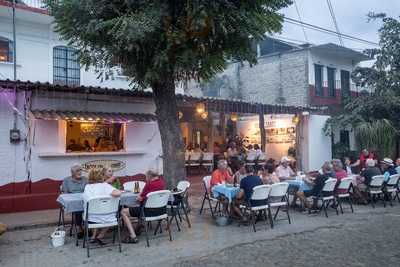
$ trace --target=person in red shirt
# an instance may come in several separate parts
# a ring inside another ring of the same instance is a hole
[[[339,185],[342,179],[348,177],[348,176],[347,172],[343,169],[343,163],[338,159],[333,159],[332,162],[333,169],[335,173],[335,177],[337,180],[337,186]],[[336,193],[340,193],[341,194],[346,193],[347,190],[343,189],[336,189]]]
[[[358,167],[360,172],[361,171],[366,168],[365,164],[367,159],[370,159],[377,160],[377,159],[376,155],[372,152],[370,152],[366,149],[363,149],[358,160],[350,166],[353,167]]]
[[[210,189],[212,189],[212,187],[218,184],[220,184],[233,181],[232,180],[232,176],[229,174],[227,161],[225,160],[219,160],[218,163],[218,167],[214,172],[213,170],[212,176],[210,182]]]
[[[123,243],[137,243],[138,241],[133,227],[131,221],[129,217],[140,217],[142,208],[144,204],[147,199],[147,195],[152,192],[163,190],[166,188],[164,179],[159,176],[155,171],[147,171],[146,176],[146,184],[140,194],[137,198],[137,200],[140,204],[140,206],[128,208],[123,208],[121,211],[121,215],[124,222],[129,232],[129,236],[126,237],[123,241]],[[139,224],[137,230],[138,232],[141,226]],[[158,212],[157,210],[153,212]]]

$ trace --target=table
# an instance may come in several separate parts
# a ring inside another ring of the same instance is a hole
[[[83,212],[84,208],[84,206],[83,193],[74,193],[72,194],[60,194],[58,198],[57,197],[57,202],[63,207],[64,211],[68,213],[77,212]],[[136,194],[132,192],[123,192],[120,198],[120,205],[123,206],[130,206],[130,207],[139,205],[138,204],[137,200],[137,196],[140,194]]]
[[[284,180],[290,185],[288,186],[297,187],[299,191],[306,191],[311,190],[311,186],[304,181],[305,180],[296,179],[294,180]]]
[[[235,196],[239,193],[240,189],[239,187],[229,186],[228,186],[221,184],[222,185],[217,185],[212,188],[213,195],[216,199],[217,198],[221,195],[224,195],[229,201],[230,204]]]

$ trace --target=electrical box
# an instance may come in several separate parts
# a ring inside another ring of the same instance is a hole
[[[16,129],[11,129],[10,132],[10,142],[12,143],[16,143],[20,142],[21,138],[21,135],[20,130]]]

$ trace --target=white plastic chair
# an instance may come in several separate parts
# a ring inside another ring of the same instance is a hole
[[[257,160],[257,164],[260,165],[265,165],[266,161],[266,155],[264,152],[258,156]]]
[[[246,204],[248,205],[242,205],[241,208],[250,213],[250,219],[252,222],[254,232],[256,232],[256,227],[255,227],[257,216],[256,217],[256,212],[263,212],[264,214],[265,220],[266,218],[266,212],[268,212],[268,217],[272,228],[273,226],[272,217],[270,209],[270,205],[268,204],[268,200],[270,193],[271,189],[271,185],[260,185],[254,187],[253,190],[249,203]],[[254,201],[261,201],[264,203],[260,205],[255,205],[251,203]]]
[[[191,166],[190,165],[190,152],[185,152],[185,167]]]
[[[101,196],[89,199],[84,206],[84,211],[83,215],[85,228],[84,247],[86,244],[87,252],[87,257],[90,257],[89,229],[93,229],[110,227],[114,227],[114,237],[113,242],[115,242],[115,227],[118,231],[118,241],[119,251],[121,254],[121,245],[119,217],[118,215],[120,199],[118,198]],[[115,214],[115,219],[110,221],[105,221],[101,223],[94,222],[90,221],[91,216],[95,215],[99,216],[104,215],[108,215],[111,214]]]
[[[342,199],[348,199],[352,214],[354,212],[353,208],[352,201],[350,193],[350,189],[352,185],[353,178],[351,177],[347,177],[342,179],[341,180],[336,189],[336,199],[340,208],[341,213],[343,214]]]
[[[172,193],[168,190],[161,190],[159,191],[155,191],[147,194],[147,199],[144,205],[140,219],[144,222],[145,230],[146,237],[147,247],[149,247],[148,228],[148,223],[154,221],[158,221],[158,223],[155,232],[156,233],[162,222],[164,219],[167,223],[167,229],[169,236],[170,241],[172,241],[172,238],[169,218],[168,220],[167,207],[168,201]],[[159,212],[152,216],[146,216],[146,211],[151,210],[155,210],[156,208]]]
[[[205,191],[202,203],[199,214],[201,215],[204,207],[205,201],[207,201],[208,202],[212,217],[214,218],[214,213],[213,208],[211,202],[215,202],[216,204],[214,209],[216,211],[220,203],[218,199],[211,197],[210,191],[211,191],[210,185],[211,177],[212,176],[205,176],[203,179],[203,183],[204,191]]]
[[[369,185],[368,186],[367,191],[371,199],[371,204],[374,209],[375,207],[375,202],[377,195],[379,198],[379,195],[383,195],[383,185],[385,177],[384,175],[376,175],[371,178],[371,181]],[[386,207],[386,201],[384,197],[383,196],[384,207]]]
[[[133,191],[134,189],[135,183],[138,182],[139,186],[139,193],[142,192],[143,189],[146,184],[145,182],[141,181],[128,181],[130,182],[125,182],[123,185],[124,190],[127,191]]]
[[[289,184],[286,182],[282,182],[280,183],[276,183],[271,185],[271,191],[269,195],[269,202],[270,208],[274,208],[277,207],[277,210],[274,216],[274,220],[277,220],[276,219],[281,207],[285,207],[286,212],[288,221],[291,225],[291,221],[289,213],[288,192]],[[278,201],[274,201],[273,198],[278,199]]]
[[[395,200],[397,196],[398,199],[398,187],[400,176],[400,174],[394,174],[396,175],[391,175],[389,179],[384,187],[384,192],[390,202],[390,205],[393,206],[393,200]],[[395,195],[395,197],[393,197],[393,192]]]
[[[253,166],[257,163],[255,163],[257,158],[257,154],[253,152],[254,153],[249,153],[247,156],[246,161],[246,165],[250,165]]]
[[[214,165],[213,161],[214,157],[214,153],[210,152],[206,152],[208,153],[204,153],[202,159],[201,163],[202,165],[203,166],[209,170],[209,171],[212,170],[212,169]]]
[[[314,199],[322,201],[322,205],[320,209],[320,212],[323,208],[324,210],[325,216],[328,217],[327,209],[328,209],[330,203],[333,203],[336,211],[337,216],[339,214],[335,200],[334,191],[336,186],[337,180],[337,179],[330,178],[326,180],[322,190],[319,196],[312,197],[314,198]]]
[[[173,192],[174,197],[174,201],[169,201],[168,203],[168,207],[171,211],[172,216],[170,220],[170,224],[174,218],[179,232],[180,230],[180,226],[177,217],[178,215],[180,222],[182,222],[182,218],[180,213],[180,209],[182,209],[184,213],[186,222],[187,222],[189,228],[191,228],[190,219],[189,221],[187,206],[188,208],[188,191],[191,185],[189,181],[181,181],[177,184],[177,188],[178,192]]]

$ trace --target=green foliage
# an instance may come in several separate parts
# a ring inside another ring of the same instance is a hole
[[[383,156],[387,156],[392,154],[394,149],[395,141],[399,134],[400,126],[400,21],[393,18],[386,17],[386,15],[381,13],[379,14],[371,13],[368,15],[370,19],[381,19],[383,24],[379,31],[380,37],[379,48],[366,50],[365,52],[376,60],[373,66],[369,68],[363,67],[357,67],[352,74],[352,78],[355,83],[374,89],[374,92],[370,94],[364,94],[345,103],[343,112],[330,119],[324,129],[328,134],[332,127],[343,128],[350,124],[354,129],[359,148],[367,148],[377,150]]]
[[[257,0],[253,1],[219,0],[208,1],[172,0],[166,1],[144,0],[44,0],[51,14],[55,17],[56,29],[64,38],[80,49],[81,62],[86,66],[95,66],[98,72],[106,72],[115,66],[120,66],[133,82],[142,87],[147,87],[170,76],[175,82],[192,79],[209,79],[225,68],[228,60],[248,61],[252,64],[256,63],[256,56],[251,48],[251,39],[260,40],[264,38],[265,34],[280,31],[282,23],[282,16],[276,11],[291,4],[291,0]]]

